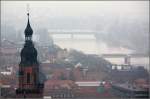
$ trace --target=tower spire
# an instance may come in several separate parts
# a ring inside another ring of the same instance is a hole
[[[28,16],[27,25],[25,31],[24,30],[25,36],[25,43],[23,49],[22,49],[20,54],[21,58],[21,60],[19,64],[19,87],[16,91],[16,92],[18,95],[17,99],[18,98],[22,98],[24,97],[31,98],[43,98],[43,91],[44,85],[44,81],[45,80],[41,79],[43,75],[42,73],[41,75],[41,72],[39,68],[39,63],[37,59],[37,55],[38,53],[32,41],[32,37],[33,31],[30,25],[29,18],[29,7],[26,8],[28,8],[27,11],[27,18]]]
[[[28,19],[27,26],[25,30],[25,39],[26,41],[31,40],[33,32],[33,31],[30,25],[29,16],[29,4],[27,4],[27,13]]]

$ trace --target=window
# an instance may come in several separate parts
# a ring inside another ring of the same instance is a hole
[[[27,83],[30,83],[30,73],[27,73]]]

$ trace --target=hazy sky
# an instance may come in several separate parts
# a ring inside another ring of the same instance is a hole
[[[137,20],[135,19],[143,20],[143,21],[148,19],[149,9],[148,10],[149,5],[148,1],[69,1],[26,1],[2,1],[1,7],[2,13],[2,19],[6,20],[10,19],[13,23],[13,20],[17,20],[21,21],[25,20],[26,15],[25,15],[27,11],[26,10],[27,6],[26,8],[27,3],[30,4],[30,10],[31,18],[34,18],[33,21],[37,21],[40,20],[45,22],[46,23],[49,18],[58,17],[79,17],[83,18],[102,17],[115,17],[117,16],[118,18],[123,17],[132,18],[130,19]]]
[[[26,15],[27,11],[27,4],[30,4],[30,15],[32,28],[33,28],[35,32],[38,28],[57,29],[61,29],[70,30],[68,29],[95,30],[99,31],[100,35],[99,38],[104,36],[104,42],[113,43],[113,41],[116,45],[119,41],[119,44],[123,44],[123,47],[126,46],[129,48],[133,45],[133,48],[141,49],[147,47],[148,36],[149,18],[149,1],[2,1],[1,6],[1,16],[2,24],[6,25],[10,25],[14,26],[16,30],[23,28],[22,31],[25,28],[27,20],[26,21],[27,17]],[[131,40],[135,38],[135,42]],[[103,44],[99,44],[99,46],[103,46]],[[98,48],[94,48],[91,50],[95,50]],[[84,47],[84,49],[88,49],[85,46]],[[136,44],[136,41],[138,41],[138,44]],[[136,35],[140,35],[138,36],[136,38]],[[85,44],[86,46],[89,44]]]

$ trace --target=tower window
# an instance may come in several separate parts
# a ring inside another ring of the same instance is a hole
[[[30,83],[30,73],[27,73],[27,83]]]

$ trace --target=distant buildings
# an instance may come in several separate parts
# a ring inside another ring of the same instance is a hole
[[[142,88],[134,84],[134,85],[128,83],[120,84],[116,84],[118,83],[112,85],[112,93],[121,98],[121,97],[128,98],[133,98],[148,99],[149,97],[149,89],[147,85],[147,88]]]
[[[122,64],[112,64],[111,68],[112,70],[125,71],[130,71],[132,69],[132,65]]]
[[[12,75],[13,69],[13,67],[7,67],[7,70],[6,71],[4,70],[0,72],[0,74],[5,75]]]
[[[45,93],[44,91],[45,94],[43,95],[47,96],[51,96],[53,98],[58,98],[56,99],[60,98],[58,99],[65,98],[75,98],[76,96],[76,91],[78,87],[77,86],[74,82],[75,81],[67,80],[47,80],[45,83],[45,91],[44,89]]]

